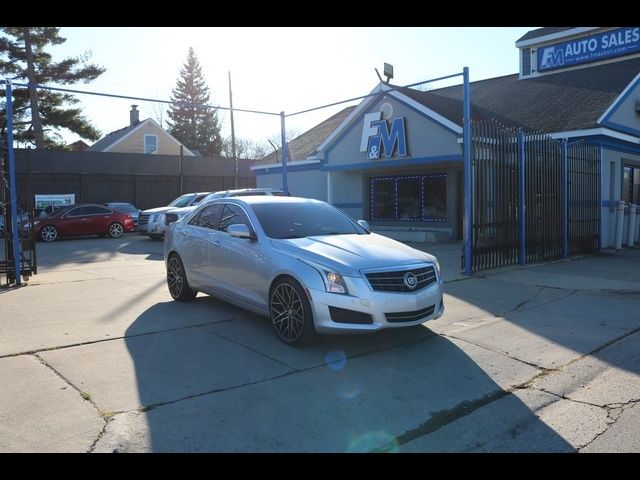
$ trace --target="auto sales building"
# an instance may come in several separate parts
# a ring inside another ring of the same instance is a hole
[[[462,89],[460,85],[425,91],[379,83],[359,105],[346,108],[289,143],[288,183],[291,194],[325,200],[353,216],[369,220],[373,230],[405,241],[434,241],[461,239],[464,197],[462,135]],[[533,30],[515,42],[519,52],[519,73],[470,83],[472,121],[492,120],[530,132],[545,132],[553,138],[575,141],[582,138],[599,149],[600,189],[591,193],[600,206],[600,248],[613,246],[616,221],[615,204],[621,201],[631,204],[640,203],[640,27],[554,27]],[[280,151],[264,158],[252,167],[259,187],[282,187],[282,167],[278,160]]]

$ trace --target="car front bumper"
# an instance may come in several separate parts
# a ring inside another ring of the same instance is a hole
[[[164,224],[164,216],[162,216],[160,221],[152,215],[149,219],[147,226],[147,234],[152,235],[164,236],[165,231],[167,226]]]
[[[314,289],[306,289],[310,296],[314,317],[315,329],[320,333],[355,333],[379,330],[389,328],[399,328],[413,326],[438,318],[444,313],[443,292],[442,280],[440,276],[437,281],[427,287],[415,292],[393,292],[373,291],[364,278],[349,278],[349,292],[358,292],[350,295],[346,295],[331,293]],[[368,320],[370,315],[370,323],[353,323],[333,320],[330,307],[347,310],[355,313],[342,312],[347,318],[351,316],[355,318]],[[415,315],[415,319],[406,320],[404,319]],[[398,315],[404,318],[398,320]]]

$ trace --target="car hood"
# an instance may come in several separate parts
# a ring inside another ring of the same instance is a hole
[[[271,239],[272,243],[275,248],[303,260],[309,260],[327,267],[347,276],[359,276],[360,270],[367,269],[406,265],[425,261],[434,262],[436,257],[381,235],[372,233],[368,235],[351,234],[319,236],[294,239]]]
[[[150,209],[148,209],[141,212],[144,214],[164,213],[169,210],[171,210],[175,207],[171,207],[165,206],[166,207],[161,207]]]
[[[183,207],[179,208],[171,208],[166,212],[174,213],[180,216],[184,215],[196,209],[198,205],[194,205],[194,206]]]

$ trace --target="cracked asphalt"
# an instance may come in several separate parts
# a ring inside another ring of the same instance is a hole
[[[501,269],[465,277],[458,272],[460,245],[419,245],[440,258],[446,281],[445,316],[420,326],[363,336],[326,337],[308,348],[290,348],[278,341],[267,320],[200,294],[191,305],[172,302],[166,288],[161,244],[134,233],[119,239],[66,240],[38,246],[39,273],[24,287],[0,292],[0,452],[640,452],[640,250],[630,249],[562,262]]]

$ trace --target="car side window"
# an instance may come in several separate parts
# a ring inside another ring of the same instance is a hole
[[[202,209],[198,216],[196,225],[205,228],[213,229],[217,229],[219,220],[223,205],[219,204],[213,204]]]
[[[111,210],[106,208],[100,207],[83,207],[87,209],[87,213],[84,214],[86,215],[107,215],[111,214]]]
[[[88,215],[88,208],[90,207],[78,207],[67,212],[67,216],[72,217],[76,217]]]
[[[238,224],[243,224],[247,226],[250,231],[253,231],[251,224],[245,213],[243,209],[236,205],[232,204],[226,204],[224,209],[220,220],[220,224],[218,230],[226,232],[229,225]]]
[[[192,217],[188,223],[190,225],[197,226],[200,224],[198,223],[202,212],[202,210],[196,214]]]

